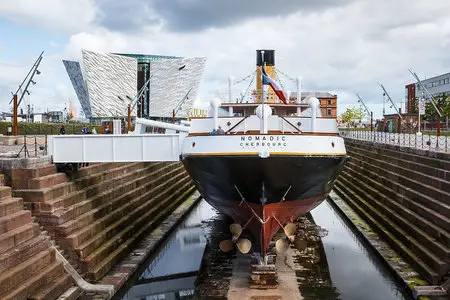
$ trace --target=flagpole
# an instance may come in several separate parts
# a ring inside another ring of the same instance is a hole
[[[261,95],[262,99],[262,116],[261,120],[262,120],[261,128],[262,128],[261,132],[263,133],[267,132],[265,130],[265,113],[264,109],[265,105],[264,100],[264,76],[262,71],[265,63],[264,56],[265,51],[263,49],[261,52],[262,57],[261,74],[261,83],[262,91]]]

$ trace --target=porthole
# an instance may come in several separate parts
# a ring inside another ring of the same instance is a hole
[[[192,148],[194,148],[196,144],[194,141],[192,144]]]
[[[331,144],[334,149],[335,145],[333,141]]]

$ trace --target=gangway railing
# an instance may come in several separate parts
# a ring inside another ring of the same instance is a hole
[[[176,161],[180,160],[182,140],[185,135],[175,134],[124,134],[118,135],[107,134],[103,135],[69,135],[49,136],[48,141],[48,153],[53,156],[53,163],[87,163],[128,162]]]

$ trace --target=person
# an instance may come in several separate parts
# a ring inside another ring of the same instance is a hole
[[[87,134],[88,132],[87,126],[83,126],[82,131],[83,134]]]
[[[60,129],[60,134],[62,135],[66,134],[66,132],[63,124]]]
[[[217,133],[217,134],[221,135],[225,134],[225,131],[220,127],[222,126],[218,126]]]
[[[92,134],[97,134],[95,127],[92,129]]]
[[[216,129],[214,129],[209,133],[212,135],[216,135],[217,133]]]

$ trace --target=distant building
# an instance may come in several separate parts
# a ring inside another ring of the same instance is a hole
[[[434,96],[439,96],[443,94],[450,94],[450,73],[440,75],[427,79],[421,80],[422,84],[426,86],[427,90]],[[422,93],[425,98],[427,98],[425,92],[422,88],[418,83],[413,83],[405,85],[405,97],[407,105],[406,106],[407,113],[413,113],[415,110],[416,98],[422,97]]]
[[[320,102],[321,112],[323,117],[327,117],[336,118],[337,116],[337,96],[327,92],[301,92],[301,97],[302,101],[306,99],[306,98],[310,96],[314,96],[318,98]],[[292,92],[290,96],[290,102],[294,104],[297,98],[296,92]]]
[[[63,60],[64,64],[80,102],[85,118],[92,119],[127,117],[127,106],[146,82],[150,79],[149,88],[142,95],[139,102],[132,111],[132,115],[146,118],[155,117],[171,117],[173,111],[182,100],[184,108],[177,113],[177,117],[187,117],[193,102],[197,96],[197,92],[206,62],[206,58],[186,58],[170,56],[112,53],[99,53],[86,50],[82,50],[82,65],[78,62]]]

